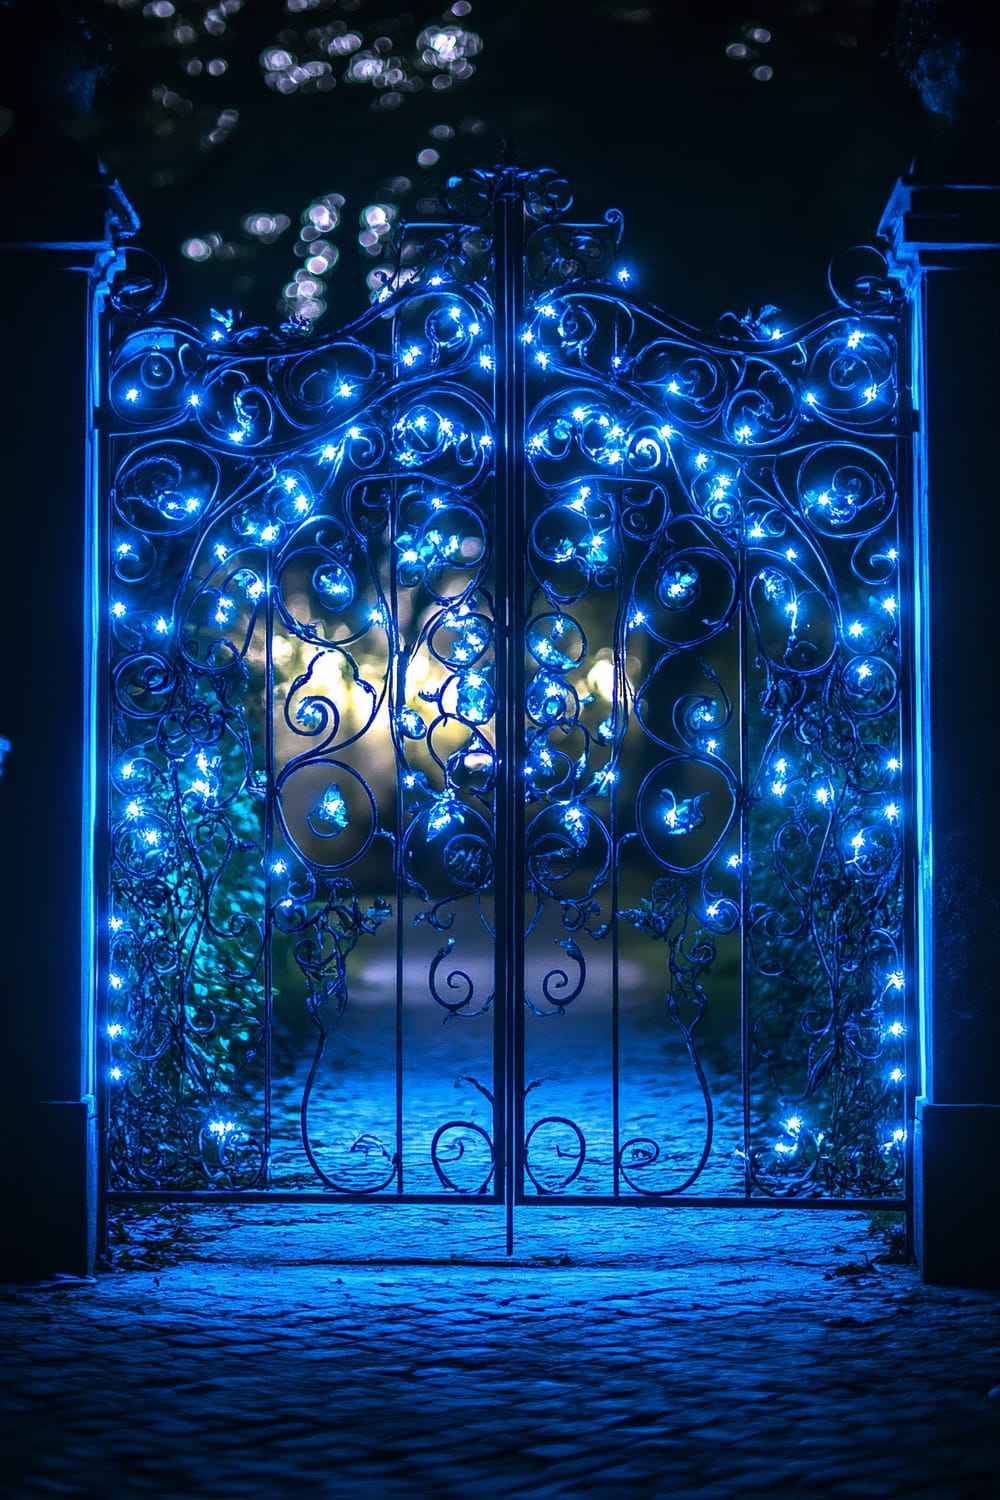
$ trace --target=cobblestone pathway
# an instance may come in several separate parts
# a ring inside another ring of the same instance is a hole
[[[930,1497],[934,1500],[991,1500],[1000,1493],[1000,1296],[923,1287],[912,1269],[893,1261],[863,1215],[620,1210],[613,1216],[555,1208],[524,1211],[517,1258],[502,1260],[498,1219],[475,1209],[449,1217],[354,1207],[340,1212],[302,1207],[276,1225],[277,1208],[227,1210],[130,1213],[115,1233],[117,1268],[89,1284],[6,1288],[2,1489],[4,1496],[163,1497],[320,1496],[366,1500],[476,1500],[479,1496],[684,1500],[688,1497]]]

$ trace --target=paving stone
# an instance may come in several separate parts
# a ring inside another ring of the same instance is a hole
[[[636,1215],[526,1212],[519,1254],[484,1266],[468,1258],[493,1246],[494,1224],[464,1219],[463,1262],[432,1261],[427,1246],[454,1228],[439,1216],[297,1209],[281,1228],[243,1207],[173,1214],[172,1221],[201,1225],[201,1239],[161,1249],[155,1270],[110,1273],[74,1290],[0,1290],[6,1341],[0,1434],[10,1495],[240,1500],[251,1494],[375,1500],[585,1500],[731,1500],[737,1497],[979,1500],[1000,1492],[1000,1400],[987,1398],[1000,1381],[1000,1297],[923,1287],[911,1268],[880,1260],[864,1215],[692,1212]],[[832,1275],[838,1267],[871,1261],[875,1271],[862,1278]]]

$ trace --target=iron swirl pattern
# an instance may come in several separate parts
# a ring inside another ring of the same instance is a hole
[[[334,1036],[350,1009],[354,949],[428,930],[437,949],[425,975],[426,994],[444,1020],[489,1013],[493,990],[465,950],[492,939],[495,647],[490,489],[493,467],[493,312],[488,290],[477,283],[415,285],[330,337],[236,327],[228,315],[201,329],[154,318],[154,279],[132,270],[112,302],[118,314],[105,398],[111,465],[108,506],[110,928],[106,977],[109,1185],[119,1189],[248,1189],[271,1185],[371,1194],[399,1186],[401,1126],[390,1110],[360,1101],[349,1135],[331,1129],[329,1101],[345,1093]],[[467,1150],[449,1120],[426,1147],[428,1172],[457,1150],[466,1160],[447,1175],[454,1191],[478,1191],[492,1170],[492,1111],[471,1109]],[[289,1101],[275,1096],[281,1030],[303,1028],[312,1054],[298,1078],[299,1148],[283,1138]]]

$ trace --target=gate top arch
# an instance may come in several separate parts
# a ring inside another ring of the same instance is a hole
[[[443,221],[406,225],[367,312],[342,330],[242,328],[229,314],[202,331],[157,314],[163,289],[131,250],[112,289],[105,393],[109,929],[105,938],[107,1179],[113,1192],[283,1191],[415,1196],[579,1194],[591,1198],[897,1202],[905,1181],[910,1043],[905,997],[903,666],[899,634],[909,575],[898,528],[898,441],[907,421],[899,304],[877,249],[854,250],[831,268],[832,309],[799,329],[783,330],[772,308],[699,332],[638,297],[620,257],[622,215],[576,224],[568,185],[556,173],[498,169],[450,181]],[[385,1064],[394,1077],[386,1110],[333,1129],[326,1110],[368,949],[395,999]],[[456,1110],[433,1113],[408,1142],[407,997],[417,969],[420,1001],[440,1018],[491,1037]],[[534,1077],[536,1041],[608,988],[609,1102],[589,1129],[557,1078]],[[656,1006],[694,1100],[674,1134],[631,1097],[624,1063],[656,970]],[[280,1048],[290,995],[311,1032],[296,1066],[298,1142],[284,1137]],[[715,1013],[729,1014],[737,1080],[726,1095]],[[713,972],[722,969],[733,997],[712,1004]]]

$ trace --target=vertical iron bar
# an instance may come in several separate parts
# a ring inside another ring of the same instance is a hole
[[[273,654],[274,605],[272,592],[274,584],[270,552],[266,553],[265,665],[265,816],[264,839],[264,889],[263,974],[265,1008],[264,1025],[264,1152],[263,1173],[265,1185],[270,1181],[272,1113],[273,1001],[273,981],[272,866],[274,826],[275,774],[273,695],[274,689]]]
[[[498,688],[496,823],[497,851],[496,902],[496,952],[497,996],[502,1012],[502,1074],[496,1091],[500,1102],[495,1133],[498,1167],[502,1171],[507,1255],[513,1254],[515,1200],[520,1189],[523,1148],[523,986],[525,897],[523,868],[523,737],[525,577],[524,359],[518,330],[524,307],[524,210],[514,170],[502,177],[494,210],[497,357],[496,611]]]
[[[915,669],[922,600],[919,589],[921,540],[915,487],[917,476],[915,448],[920,419],[919,401],[914,400],[917,371],[913,340],[916,323],[912,303],[906,301],[895,322],[897,349],[896,532],[899,555],[901,723],[902,793],[902,833],[903,971],[906,982],[903,997],[903,1016],[906,1027],[904,1116],[903,1191],[906,1204],[906,1242],[908,1254],[913,1254],[913,1135],[915,1103],[920,1081],[919,1016],[919,991],[922,969],[917,921],[919,869],[918,798],[916,769],[918,676]]]
[[[394,752],[395,808],[394,827],[395,941],[395,1068],[396,1131],[395,1138],[397,1194],[404,1193],[403,1126],[403,1043],[404,929],[403,918],[405,895],[403,868],[403,838],[405,830],[404,790],[397,736],[399,704],[405,703],[405,676],[401,682],[402,648],[399,636],[399,604],[395,546],[398,520],[396,487],[393,483],[390,515],[389,566],[390,617],[387,640],[391,656],[389,667],[389,700],[390,734]]]
[[[614,778],[608,787],[609,803],[609,828],[611,844],[611,909],[610,916],[612,943],[612,1121],[613,1170],[612,1193],[617,1199],[620,1191],[620,951],[618,914],[619,899],[618,822],[618,786],[624,754],[612,754],[611,762]],[[622,750],[628,725],[623,685],[626,679],[627,669],[628,613],[622,609],[622,591],[626,586],[623,577],[620,584],[613,633],[613,657],[615,668],[612,686],[612,746]],[[615,519],[616,556],[620,559],[624,556],[624,540],[620,523],[622,495],[619,485]],[[618,739],[620,715],[622,728]]]
[[[750,1135],[751,1129],[749,1006],[749,962],[748,958],[750,895],[749,884],[751,866],[749,829],[751,798],[747,679],[749,670],[748,647],[749,594],[746,537],[741,533],[738,558],[740,603],[738,633],[739,711],[740,712],[739,783],[741,800],[740,817],[740,948],[739,963],[740,985],[740,1061],[743,1125],[744,1171],[744,1196],[748,1199],[752,1196]]]

